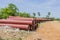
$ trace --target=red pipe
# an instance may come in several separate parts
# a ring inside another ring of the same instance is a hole
[[[21,25],[13,24],[8,24],[0,23],[0,26],[10,26],[10,27],[22,29],[29,30],[29,25],[23,25],[19,24]]]
[[[52,19],[42,18],[36,18],[37,21],[48,21]]]
[[[27,18],[16,16],[9,16],[11,17],[7,18],[7,20],[16,20],[27,21],[32,21],[34,25],[35,24],[37,23],[35,18]]]
[[[27,18],[16,16],[11,16],[8,18],[7,19],[19,20],[31,21],[33,20],[38,21],[48,21],[52,19],[42,18]]]
[[[27,18],[16,16],[11,16],[8,18],[7,19],[19,20],[23,20],[28,21],[36,20],[33,18]]]
[[[34,23],[31,21],[23,21],[11,20],[0,20],[0,23],[4,23],[13,24],[21,24],[32,25]]]

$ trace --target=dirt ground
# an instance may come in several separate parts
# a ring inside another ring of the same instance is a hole
[[[26,37],[30,40],[60,40],[60,22],[54,21],[48,21],[50,22],[41,23],[40,26],[36,31],[37,32],[30,33],[32,34],[28,36],[30,37]]]
[[[35,31],[29,31],[31,32],[27,31],[25,31],[21,30],[23,31],[17,30],[18,31],[13,30],[12,32],[10,31],[4,31],[7,29],[1,30],[0,28],[0,35],[3,39],[7,38],[5,39],[9,38],[9,40],[20,40],[17,38],[22,38],[22,40],[60,40],[60,22],[56,21],[48,21],[50,22],[46,22],[39,24],[39,28]],[[9,29],[8,28],[8,30],[9,30]]]

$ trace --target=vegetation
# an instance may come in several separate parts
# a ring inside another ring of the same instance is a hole
[[[13,4],[11,3],[7,6],[9,7],[1,8],[0,11],[0,19],[6,18],[10,16],[16,16],[27,17],[31,17],[31,15],[25,12],[19,12],[19,9]]]
[[[1,37],[0,35],[0,40],[3,40]]]
[[[40,17],[40,12],[38,12],[38,16]]]
[[[17,12],[17,8],[14,4],[9,4],[8,7],[2,8],[1,7],[0,14],[0,18],[6,18],[10,16],[15,16],[15,15]]]
[[[37,13],[33,13],[34,18],[35,18],[36,14]]]
[[[30,17],[32,16],[28,13],[24,12],[20,12],[18,16],[23,17]]]
[[[17,39],[20,40],[22,40],[22,38]]]
[[[46,17],[46,18],[50,18],[51,13],[49,11]]]
[[[19,10],[16,5],[15,5],[11,3],[7,6],[8,7],[2,8],[0,10],[0,19],[5,19],[9,17],[10,16],[14,16],[27,17],[31,17],[36,18],[36,13],[34,11],[33,15],[28,14],[30,13],[23,12],[19,12]],[[48,12],[48,14],[46,15],[47,16],[42,18],[48,18],[53,20],[57,20],[60,21],[60,19],[58,18],[50,17],[51,13],[52,12]],[[38,13],[37,11],[38,16],[40,17],[41,16],[39,11]]]

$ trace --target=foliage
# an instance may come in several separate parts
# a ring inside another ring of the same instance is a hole
[[[0,11],[0,19],[3,18],[4,18],[8,17],[7,10],[7,8],[2,8]]]
[[[22,40],[22,38],[17,39],[20,40]]]
[[[10,3],[8,6],[8,14],[9,12],[11,16],[16,16],[18,11],[18,9],[14,4]]]
[[[49,11],[46,17],[47,18],[49,18],[51,14]]]
[[[0,35],[0,40],[3,40],[1,37]]]
[[[48,18],[54,21],[60,21],[60,18],[49,17],[51,18]]]
[[[40,12],[38,12],[38,16],[40,16]]]
[[[11,3],[7,6],[9,7],[1,8],[0,11],[0,18],[6,18],[10,16],[15,16],[18,10],[18,8],[13,4]]]
[[[31,17],[31,15],[25,12],[19,12],[19,9],[16,7],[17,6],[11,3],[7,6],[9,7],[1,8],[0,11],[0,19],[2,19],[6,18],[10,16],[16,16],[27,17]]]
[[[60,21],[60,19],[59,18],[57,18],[53,20],[57,21]]]
[[[19,15],[21,17],[31,17],[30,14],[29,14],[25,12],[20,12]]]
[[[36,13],[33,13],[34,18],[36,15]]]

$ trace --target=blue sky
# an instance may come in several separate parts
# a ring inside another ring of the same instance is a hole
[[[53,17],[60,18],[60,0],[0,0],[0,8],[7,7],[9,3],[13,3],[14,4],[18,7],[21,12],[27,12],[32,14],[34,11],[37,15],[37,12],[40,12],[41,14],[41,16],[46,16],[48,12],[51,12],[51,17]]]

